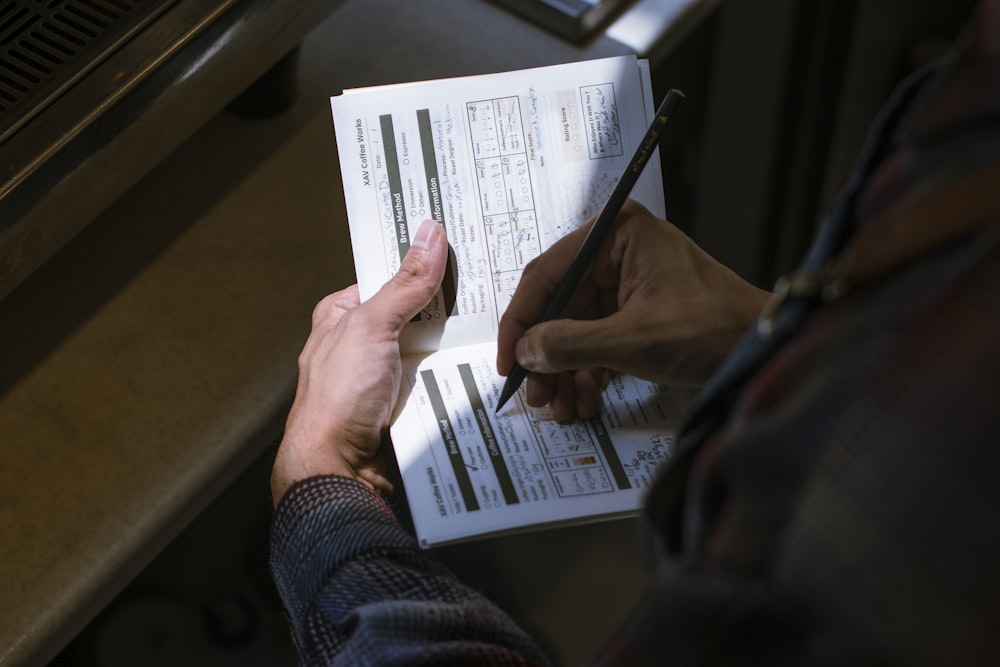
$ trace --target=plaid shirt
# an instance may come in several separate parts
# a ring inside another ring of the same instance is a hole
[[[1000,503],[1000,218],[826,304],[805,296],[787,300],[772,332],[751,331],[698,399],[682,430],[676,454],[648,496],[646,515],[656,555],[644,596],[596,662],[615,665],[801,664],[1000,664],[1000,530],[994,514]],[[323,476],[293,486],[277,509],[272,536],[272,571],[286,605],[304,664],[542,664],[546,660],[534,643],[494,606],[456,580],[402,530],[382,501],[354,481]],[[900,201],[1000,161],[1000,0],[983,2],[956,55],[931,73],[919,72],[901,86],[877,122],[852,181],[802,265],[814,272],[835,259],[868,222]]]

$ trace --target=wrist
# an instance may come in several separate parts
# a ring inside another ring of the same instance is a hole
[[[297,483],[313,477],[332,475],[353,479],[358,479],[352,468],[342,461],[338,461],[335,457],[325,457],[321,460],[311,457],[300,457],[296,452],[288,450],[283,442],[280,446],[273,465],[270,480],[271,492],[273,504],[277,506],[281,499],[290,488]]]
[[[303,480],[315,477],[332,475],[347,478],[362,483],[372,491],[384,497],[391,496],[394,486],[385,475],[384,461],[379,451],[380,440],[377,434],[355,433],[343,429],[334,434],[325,434],[321,437],[310,431],[289,426],[280,444],[272,467],[271,484],[272,500],[276,506],[290,487]]]

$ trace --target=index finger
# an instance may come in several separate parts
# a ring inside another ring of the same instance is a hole
[[[589,226],[585,225],[563,237],[526,266],[509,304],[499,322],[497,368],[501,375],[507,375],[515,363],[514,345],[527,329],[537,324],[548,303],[550,296],[560,282],[575,257]]]

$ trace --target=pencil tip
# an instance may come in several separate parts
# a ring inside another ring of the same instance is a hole
[[[527,375],[527,371],[518,364],[515,364],[507,376],[506,380],[501,390],[496,411],[498,414],[500,410],[518,390],[521,384]]]

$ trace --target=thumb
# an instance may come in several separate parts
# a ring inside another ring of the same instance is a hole
[[[620,370],[620,357],[623,346],[621,325],[614,322],[615,317],[611,317],[594,320],[559,319],[541,323],[528,330],[515,344],[515,356],[518,363],[528,371],[547,374],[597,367]]]
[[[373,307],[395,316],[394,324],[396,328],[400,328],[426,306],[440,287],[448,257],[448,245],[443,227],[435,221],[425,220],[418,229],[404,258],[398,271],[368,302]]]

